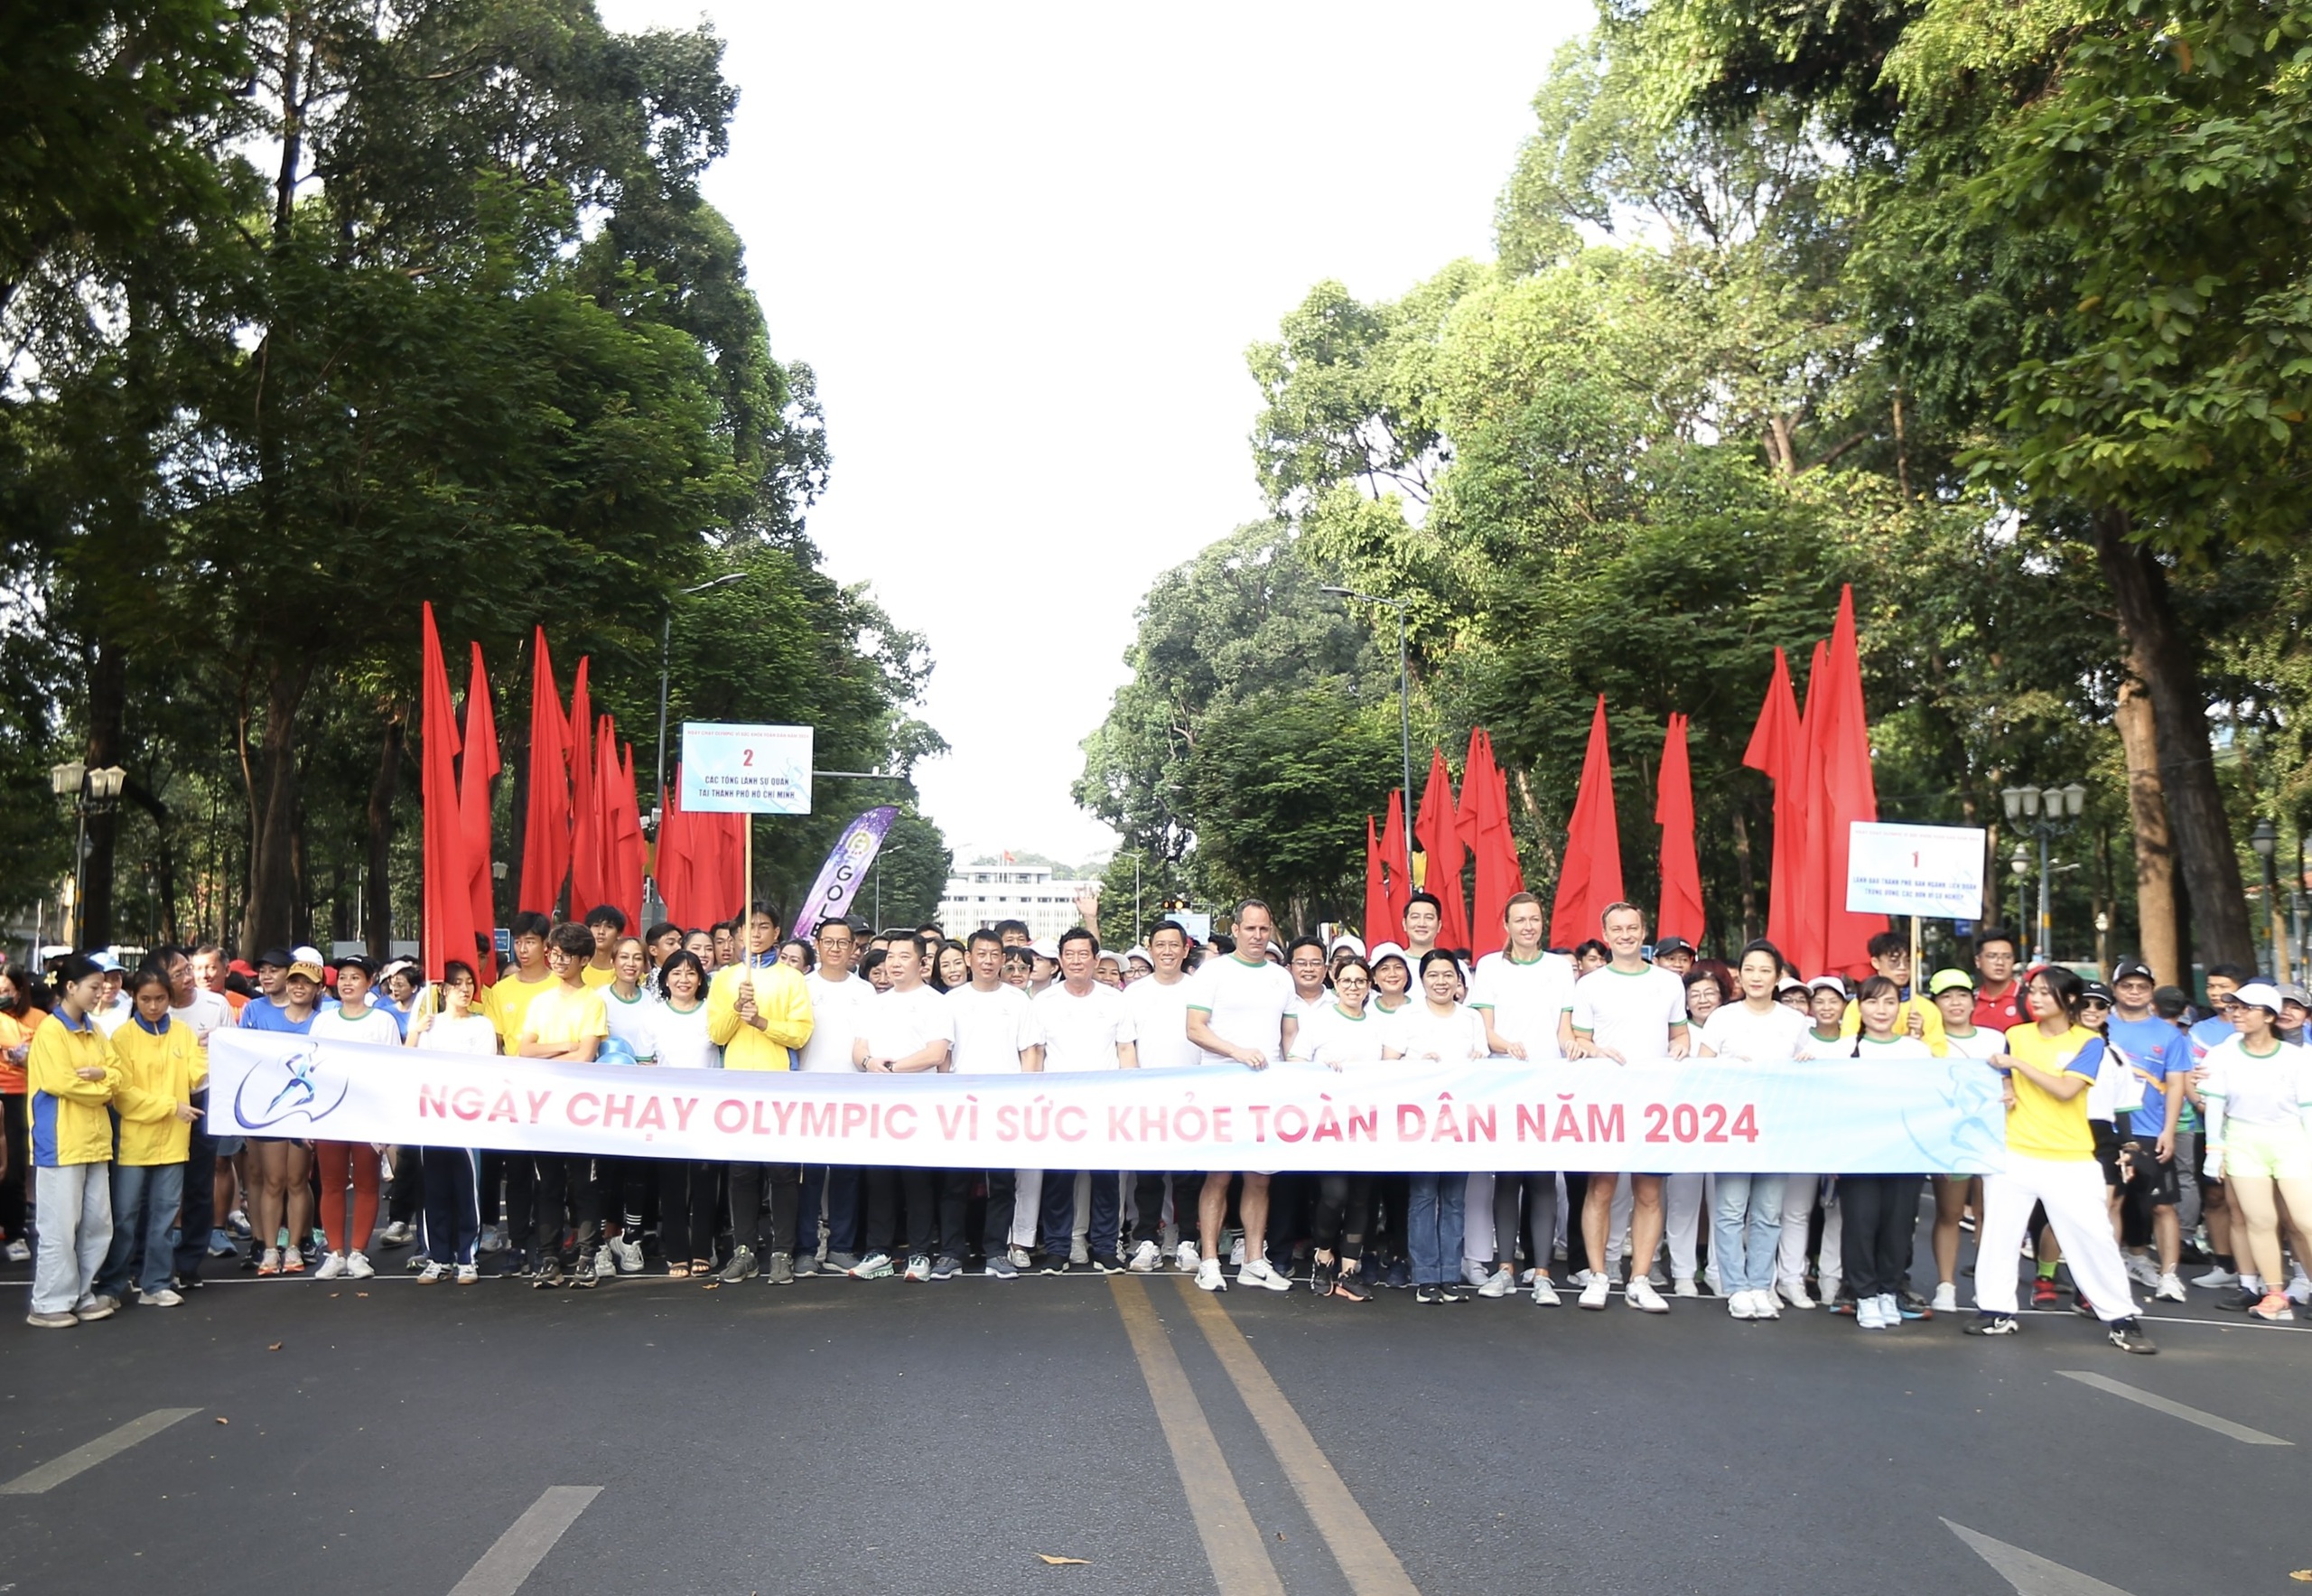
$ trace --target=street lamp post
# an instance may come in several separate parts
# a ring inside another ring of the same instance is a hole
[[[657,784],[651,815],[654,836],[663,821],[657,797],[666,790],[666,749],[669,688],[672,598],[665,603],[662,625],[662,664],[658,706]],[[679,590],[678,596],[694,596],[705,591],[745,579],[751,573],[736,570],[697,585]]]
[[[2278,898],[2274,860],[2279,836],[2270,817],[2259,818],[2250,841],[2260,860],[2267,915],[2268,967],[2282,984],[2289,980],[2289,962],[2283,941],[2281,913]]]
[[[2006,816],[2010,822],[2037,837],[2038,845],[2038,870],[2037,918],[2035,929],[2034,963],[2044,963],[2052,954],[2048,846],[2050,840],[2069,831],[2083,811],[2087,789],[2075,780],[2065,786],[2037,789],[2026,786],[2003,789],[2001,795]]]
[[[1323,585],[1321,592],[1354,601],[1387,606],[1395,610],[1399,639],[1401,735],[1403,767],[1403,788],[1402,817],[1406,859],[1410,862],[1413,850],[1413,798],[1411,786],[1412,758],[1411,748],[1407,619],[1410,601],[1366,594],[1342,585]]]
[[[85,929],[85,866],[88,850],[87,818],[92,813],[108,812],[117,804],[125,784],[126,771],[117,766],[91,769],[77,759],[51,767],[51,790],[55,797],[71,800],[78,821],[73,878],[72,911],[68,924],[70,943],[77,950],[82,946]]]
[[[2018,840],[2010,860],[2010,869],[2016,880],[2017,902],[2014,923],[2018,928],[2024,924],[2027,917],[2026,895],[2031,866],[2028,852],[2024,845]]]

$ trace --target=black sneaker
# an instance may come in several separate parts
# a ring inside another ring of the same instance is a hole
[[[562,1286],[565,1280],[564,1271],[558,1259],[549,1258],[531,1276],[533,1289],[546,1290]]]
[[[2261,1293],[2243,1288],[2235,1293],[2219,1299],[2214,1305],[2220,1311],[2238,1312],[2244,1312],[2256,1307],[2262,1300]]]
[[[1328,1295],[1332,1291],[1338,1278],[1337,1265],[1326,1263],[1314,1263],[1311,1268],[1311,1288],[1318,1296]]]
[[[1444,1287],[1427,1284],[1422,1284],[1414,1288],[1413,1301],[1419,1304],[1430,1304],[1441,1302],[1450,1300]]]
[[[2096,1317],[2095,1311],[2090,1302],[2083,1293],[2074,1292],[2074,1311],[2080,1316],[2090,1318]]]
[[[1047,1254],[1039,1273],[1049,1275],[1067,1275],[1073,1267],[1067,1253]]]
[[[1332,1282],[1328,1294],[1334,1297],[1353,1302],[1366,1302],[1370,1300],[1371,1293],[1368,1282],[1359,1274],[1337,1274]]]
[[[2141,1355],[2156,1355],[2158,1349],[2142,1329],[2140,1319],[2132,1317],[2111,1323],[2107,1328],[2108,1338],[2113,1345],[2129,1353]]]
[[[1441,1302],[1451,1303],[1461,1303],[1472,1300],[1471,1294],[1467,1289],[1449,1284],[1438,1288],[1437,1300]]]
[[[1975,1320],[1964,1328],[1963,1333],[1970,1336],[1989,1337],[2006,1337],[2018,1335],[2020,1327],[2018,1319],[2014,1314],[1978,1313]]]
[[[1090,1261],[1090,1266],[1095,1273],[1105,1275],[1124,1272],[1124,1265],[1119,1257],[1114,1255],[1094,1255]]]
[[[592,1266],[592,1260],[582,1255],[576,1266],[563,1276],[565,1283],[572,1289],[594,1289],[599,1285],[602,1277]]]

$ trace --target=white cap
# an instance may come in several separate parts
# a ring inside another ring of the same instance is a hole
[[[1845,980],[1838,975],[1826,973],[1817,975],[1805,983],[1809,990],[1825,990],[1833,991],[1843,996],[1849,996],[1849,988]]]
[[[1038,957],[1057,962],[1058,957],[1058,949],[1056,941],[1050,938],[1044,938],[1030,943],[1030,950]]]
[[[1330,951],[1336,955],[1345,947],[1362,957],[1366,952],[1365,945],[1359,938],[1352,934],[1344,934],[1334,940]]]
[[[1146,947],[1135,945],[1125,952],[1123,957],[1128,962],[1135,959],[1149,965],[1152,970],[1152,957]]]
[[[1394,956],[1404,960],[1410,965],[1410,960],[1403,947],[1393,941],[1384,941],[1374,944],[1367,957],[1368,965],[1376,964],[1384,957]]]
[[[2278,987],[2269,982],[2255,979],[2242,985],[2233,994],[2234,1001],[2242,1005],[2266,1009],[2276,1016],[2281,1013],[2283,1000]]]
[[[292,960],[295,963],[307,963],[327,967],[330,962],[325,959],[318,949],[309,945],[300,945],[291,950]]]

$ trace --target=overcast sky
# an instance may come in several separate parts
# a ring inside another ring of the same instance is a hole
[[[1246,442],[1259,398],[1242,358],[1317,281],[1336,276],[1364,298],[1393,297],[1457,257],[1489,255],[1492,205],[1532,119],[1528,104],[1558,44],[1593,20],[1583,0],[1416,6],[1328,3],[1182,7],[852,5],[601,0],[612,27],[713,25],[728,44],[723,70],[741,92],[730,156],[709,174],[706,191],[740,230],[777,355],[816,369],[834,461],[832,485],[808,527],[840,580],[869,580],[896,621],[924,635],[937,665],[921,712],[954,749],[919,771],[923,803],[961,859],[1003,847],[1078,862],[1114,847],[1115,836],[1069,800],[1086,737],[1123,679],[1136,604],[1153,577],[1261,511]],[[858,795],[820,783],[820,807],[848,807]]]

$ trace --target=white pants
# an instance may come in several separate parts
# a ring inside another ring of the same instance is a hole
[[[1974,1301],[1980,1311],[2009,1316],[2017,1311],[2020,1253],[2034,1203],[2043,1204],[2075,1284],[2102,1320],[2110,1322],[2134,1317],[2138,1310],[2109,1217],[2106,1182],[2094,1158],[2056,1162],[2008,1153],[2006,1172],[1985,1177],[1983,1209],[1978,1236]]]
[[[1623,1260],[1626,1240],[1634,1240],[1630,1234],[1634,1206],[1634,1199],[1629,1174],[1622,1173],[1615,1177],[1614,1193],[1610,1203],[1607,1250],[1608,1274],[1618,1276],[1618,1266]],[[1650,1274],[1653,1259],[1635,1261],[1634,1274]]]
[[[1496,1176],[1489,1172],[1469,1172],[1465,1190],[1463,1258],[1490,1268],[1496,1253],[1492,1207]]]
[[[1040,1169],[1031,1170],[1015,1170],[1014,1211],[1009,1237],[1010,1246],[1031,1250],[1034,1246],[1039,1227],[1043,1172]]]
[[[35,1168],[38,1244],[31,1311],[37,1313],[67,1313],[88,1293],[109,1248],[113,1233],[109,1162]]]
[[[1697,1246],[1706,1189],[1711,1185],[1711,1177],[1701,1173],[1673,1174],[1664,1178],[1665,1233],[1673,1281],[1691,1281],[1695,1277],[1697,1266]]]
[[[1819,1192],[1821,1177],[1813,1174],[1787,1174],[1776,1272],[1777,1283],[1803,1283],[1811,1218]],[[1821,1250],[1823,1294],[1826,1299],[1834,1296],[1843,1272],[1839,1259],[1843,1230],[1840,1208],[1834,1199],[1827,1207]]]

